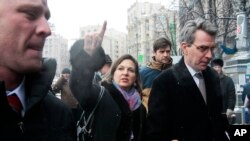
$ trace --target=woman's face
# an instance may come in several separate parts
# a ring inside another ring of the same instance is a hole
[[[113,79],[119,86],[125,90],[129,90],[130,88],[134,83],[136,79],[136,67],[133,61],[129,60],[130,59],[126,59],[122,61],[117,67],[114,73]]]

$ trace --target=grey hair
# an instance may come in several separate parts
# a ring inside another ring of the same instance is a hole
[[[194,20],[187,21],[183,27],[180,33],[180,43],[185,42],[189,44],[192,44],[194,42],[195,38],[195,34],[197,30],[201,30],[205,32],[214,37],[216,36],[217,32],[217,28],[212,24],[208,21],[204,19],[200,18],[198,18]]]

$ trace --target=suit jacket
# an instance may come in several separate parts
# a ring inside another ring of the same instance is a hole
[[[216,72],[209,67],[202,72],[206,86],[207,104],[204,101],[202,95],[199,90],[196,84],[186,66],[183,57],[178,63],[170,69],[166,70],[155,79],[152,89],[149,101],[149,110],[146,127],[146,139],[151,141],[155,140],[160,141],[167,141],[172,139],[176,139],[188,141],[223,141],[227,139],[224,133],[227,127],[227,121],[226,116],[222,116],[222,99],[221,95],[219,77]]]

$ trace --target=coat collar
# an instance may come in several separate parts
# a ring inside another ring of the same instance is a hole
[[[113,98],[119,107],[121,111],[127,115],[128,115],[132,112],[131,111],[127,102],[124,97],[123,97],[121,93],[114,85],[107,82],[103,82],[102,85],[108,90],[110,94]]]
[[[180,61],[173,67],[176,78],[177,76],[177,81],[179,81],[180,85],[181,85],[190,92],[190,94],[194,96],[194,98],[198,99],[201,101],[203,101],[204,105],[206,105],[200,92],[199,89],[196,84],[192,76],[188,70],[184,62],[184,58],[182,57]],[[212,100],[211,95],[211,93],[214,93],[214,89],[215,89],[213,84],[215,84],[214,74],[213,76],[212,73],[213,73],[210,68],[211,67],[208,67],[203,71],[202,72],[204,79],[206,87],[207,103],[208,105],[211,100]]]
[[[179,80],[181,80],[185,82],[188,82],[189,84],[190,79],[194,79],[193,78],[184,62],[184,57],[182,57],[180,61],[174,66],[175,71],[179,74],[178,75]],[[203,75],[206,83],[208,82],[206,81],[210,81],[212,80],[211,76],[212,77],[215,71],[213,72],[211,68],[208,65],[207,68],[203,71],[202,72]],[[218,76],[217,74],[216,76]]]
[[[55,59],[44,59],[43,62],[43,67],[41,71],[39,72],[26,75],[25,88],[26,86],[26,99],[27,111],[32,107],[39,102],[47,95],[49,90],[51,89],[51,85],[56,71],[56,63]]]
[[[182,81],[183,83],[187,82],[189,83],[191,79],[193,79],[192,76],[188,70],[188,69],[185,64],[184,61],[184,57],[182,57],[180,61],[173,67],[177,74],[176,77],[177,75],[178,80]],[[194,83],[195,85],[195,83],[193,80]]]
[[[31,109],[34,105],[40,102],[48,93],[49,89],[51,89],[51,85],[55,74],[56,68],[56,61],[53,59],[43,59],[43,66],[41,71],[39,72],[34,73],[26,75],[25,76],[25,84],[26,104],[26,112]],[[8,104],[6,94],[6,90],[5,88],[4,81],[0,81],[0,103],[2,103],[0,109],[3,108],[9,107]]]
[[[155,69],[161,71],[171,67],[172,65],[173,60],[170,56],[170,58],[168,63],[164,63],[156,61],[154,56],[153,58],[152,56],[152,61],[150,61],[147,65],[147,67],[152,68],[150,69]]]

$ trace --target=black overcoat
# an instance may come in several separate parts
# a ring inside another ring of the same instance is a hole
[[[207,105],[205,102],[196,84],[188,70],[184,62],[183,57],[178,63],[170,69],[165,71],[155,79],[151,93],[149,101],[149,110],[146,129],[146,140],[153,141],[168,141],[172,139],[176,139],[188,141],[222,141],[226,140],[224,133],[227,127],[227,120],[225,116],[221,114],[222,112],[222,99],[220,91],[219,77],[216,72],[209,67],[206,68],[206,70],[202,71],[206,87]]]
[[[1,112],[0,121],[0,140],[3,141],[76,141],[76,136],[75,123],[70,108],[52,94],[51,85],[53,79],[55,74],[56,68],[56,63],[54,59],[44,59],[43,64],[43,68],[40,72],[32,73],[25,75],[25,81],[26,107],[26,111],[24,117],[20,116],[14,112],[8,104],[5,89],[4,82],[0,80],[0,114]],[[19,129],[22,127],[22,130]]]

